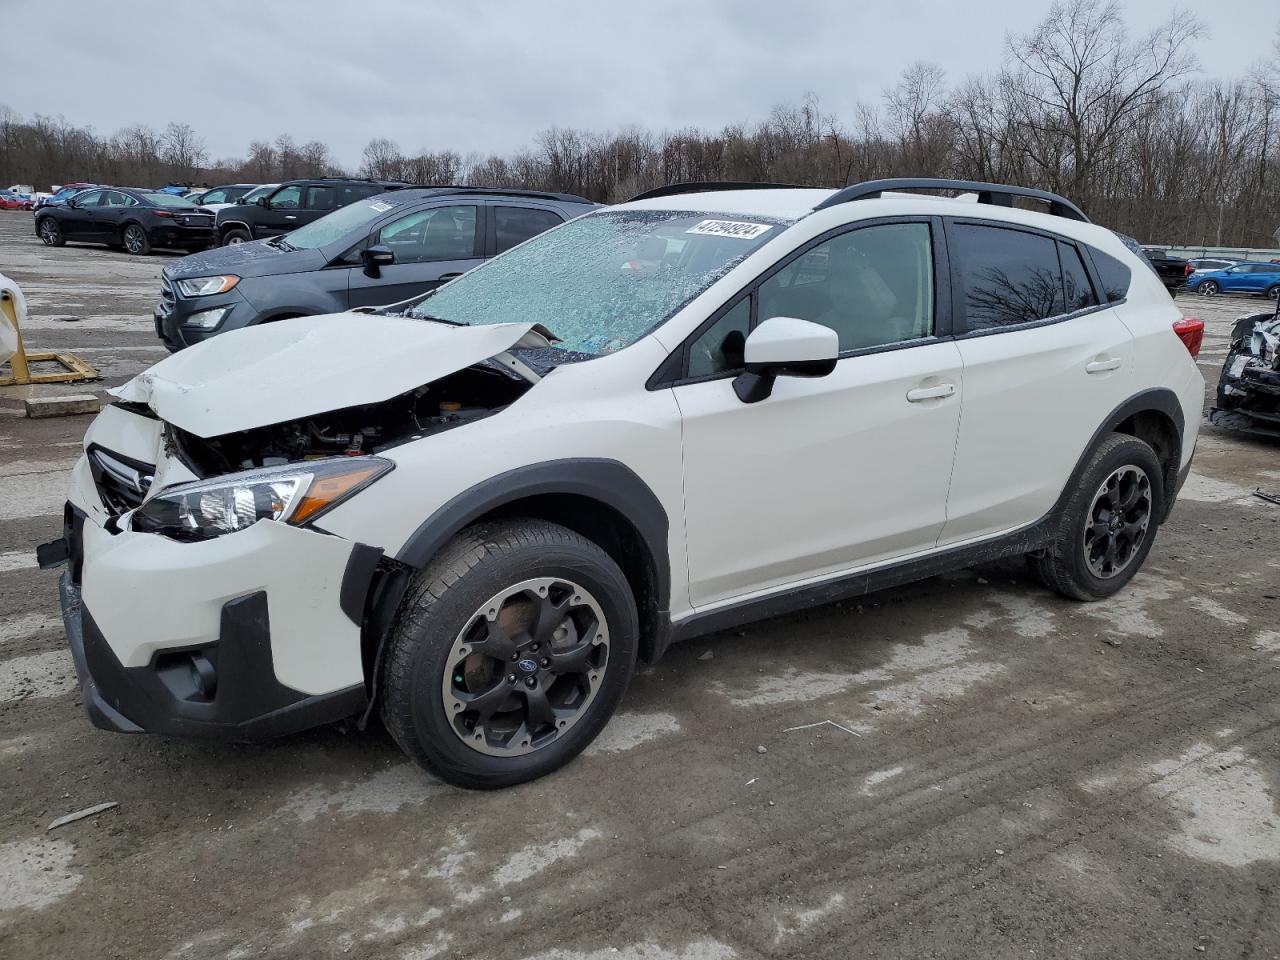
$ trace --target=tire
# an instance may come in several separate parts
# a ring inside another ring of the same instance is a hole
[[[1201,296],[1211,297],[1217,295],[1221,289],[1218,283],[1212,280],[1205,280],[1198,286],[1197,291]]]
[[[252,239],[248,231],[242,228],[233,228],[224,232],[220,240],[220,246],[235,245],[248,242]]]
[[[151,250],[151,245],[145,229],[137,223],[130,223],[123,228],[122,237],[122,243],[127,253],[136,256],[147,256]]]
[[[1053,539],[1042,555],[1028,557],[1032,571],[1045,586],[1068,598],[1083,601],[1101,600],[1118,592],[1138,572],[1149,552],[1164,508],[1163,474],[1158,459],[1149,444],[1134,437],[1112,433],[1105,438],[1091,456],[1057,521]],[[1136,491],[1133,505],[1125,509],[1124,503]],[[1113,555],[1109,549],[1113,542],[1117,545]]]
[[[1269,287],[1265,292],[1265,296],[1269,299],[1274,300],[1280,299],[1280,284]]]
[[[40,221],[37,228],[38,234],[45,245],[53,247],[61,247],[65,245],[66,241],[58,223],[52,216],[44,216]]]
[[[381,716],[391,735],[412,760],[452,784],[467,788],[492,789],[528,781],[552,772],[575,757],[599,734],[623,697],[635,667],[639,630],[633,592],[619,567],[602,548],[565,527],[536,519],[515,519],[477,525],[458,535],[413,581],[399,607],[387,641],[381,679]]]

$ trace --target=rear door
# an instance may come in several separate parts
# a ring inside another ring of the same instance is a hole
[[[103,239],[119,239],[123,221],[130,208],[138,204],[137,199],[119,191],[107,190],[101,203],[95,212],[95,223]]]
[[[1018,528],[1040,519],[1053,506],[1097,428],[1133,391],[1133,343],[1126,326],[1099,297],[1077,245],[1044,232],[981,221],[948,220],[947,231],[957,318],[957,340],[964,368],[964,392],[954,474],[940,544],[953,544]]]
[[[368,239],[368,245],[387,246],[395,255],[395,263],[381,267],[373,276],[361,266],[352,266],[348,272],[349,306],[384,306],[424,293],[481,263],[484,243],[482,208],[480,204],[472,202],[463,204],[442,204],[425,207],[399,217],[381,227]],[[359,247],[344,259],[359,263]]]

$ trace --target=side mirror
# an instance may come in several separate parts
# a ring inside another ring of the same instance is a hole
[[[395,264],[395,254],[389,247],[382,245],[374,245],[361,250],[360,256],[366,275],[376,278],[380,276],[380,267]]]
[[[822,377],[834,371],[839,355],[839,336],[833,329],[807,320],[789,317],[774,317],[764,321],[746,338],[744,351],[746,370],[734,380],[733,385],[738,398],[745,403],[759,402],[771,395],[775,379],[779,376]]]

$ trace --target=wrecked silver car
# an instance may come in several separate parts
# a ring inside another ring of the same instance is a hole
[[[1230,347],[1217,388],[1217,401],[1209,416],[1210,422],[1224,428],[1280,439],[1280,306],[1277,312],[1251,315],[1240,318],[1233,329]]]

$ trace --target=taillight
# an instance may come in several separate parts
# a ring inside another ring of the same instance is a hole
[[[165,218],[174,218],[175,214],[167,211],[161,210],[152,211],[156,217]]]
[[[1189,276],[1195,272],[1195,268],[1192,263],[1189,262],[1185,264],[1184,271],[1184,276]]]
[[[1192,317],[1188,317],[1176,321],[1173,325],[1174,332],[1184,344],[1193,358],[1197,357],[1202,346],[1204,331],[1204,324],[1202,320]]]

